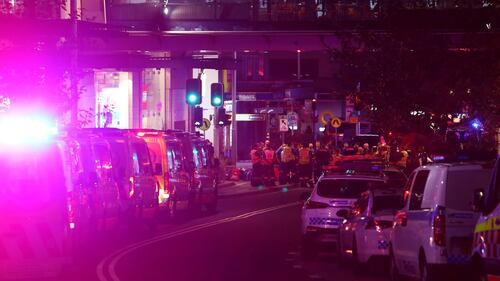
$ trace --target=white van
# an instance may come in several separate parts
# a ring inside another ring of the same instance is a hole
[[[391,280],[400,280],[401,275],[417,278],[423,281],[428,280],[437,280],[439,275],[451,273],[450,269],[455,272],[466,271],[472,244],[474,226],[480,214],[474,211],[472,197],[475,189],[486,186],[489,180],[491,169],[481,164],[476,163],[458,163],[456,164],[436,164],[420,167],[413,172],[408,181],[404,208],[396,214],[390,245],[391,269]]]

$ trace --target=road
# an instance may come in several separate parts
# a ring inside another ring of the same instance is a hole
[[[178,222],[161,225],[153,232],[146,229],[134,232],[116,231],[103,236],[93,243],[94,247],[87,247],[81,251],[78,266],[68,273],[64,280],[128,281],[143,280],[153,281],[166,280],[186,281],[267,280],[271,281],[344,280],[386,280],[382,274],[372,276],[355,274],[350,266],[339,266],[332,255],[324,254],[314,261],[305,263],[299,258],[300,244],[300,196],[304,189],[286,190],[226,198],[220,200],[218,213],[210,215],[206,214]]]

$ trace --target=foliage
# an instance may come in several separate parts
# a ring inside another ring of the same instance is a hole
[[[66,10],[66,0],[18,0],[14,2],[8,1],[0,1],[0,16],[10,16],[19,18],[32,19],[54,19],[60,17],[61,10]]]
[[[341,34],[341,47],[331,51],[332,57],[340,66],[340,78],[351,89],[350,93],[359,97],[365,106],[364,112],[383,129],[382,133],[393,131],[412,131],[426,134],[443,133],[447,125],[447,115],[455,113],[467,113],[472,117],[478,117],[483,121],[487,129],[491,130],[499,125],[498,107],[500,99],[500,54],[495,51],[495,45],[488,41],[480,40],[473,34],[463,34],[459,39],[423,31],[405,31],[377,32],[364,32],[353,34]],[[414,111],[426,114],[411,115]]]

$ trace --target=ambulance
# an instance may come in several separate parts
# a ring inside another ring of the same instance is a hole
[[[24,115],[16,116],[10,114],[0,116],[0,218],[0,279],[37,278],[53,277],[59,275],[65,267],[71,264],[71,224],[69,216],[70,212],[68,205],[67,186],[61,152],[53,136],[57,131],[50,122],[41,117],[28,117]]]
[[[474,230],[473,251],[471,260],[476,276],[475,280],[481,280],[500,281],[500,156],[496,162],[489,185],[484,189],[480,188],[475,191],[474,196],[474,206],[477,211],[482,212],[476,224]]]

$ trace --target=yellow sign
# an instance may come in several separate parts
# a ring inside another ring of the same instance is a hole
[[[342,122],[338,117],[333,117],[331,120],[331,126],[334,128],[339,128],[341,126]]]
[[[211,124],[210,120],[206,118],[203,118],[203,120],[202,124],[199,128],[200,130],[205,131],[209,129],[211,125]]]

